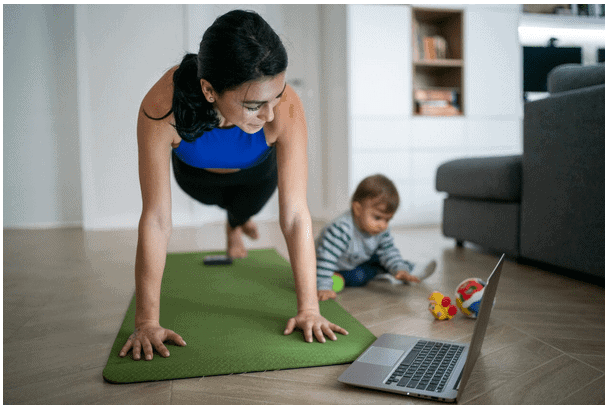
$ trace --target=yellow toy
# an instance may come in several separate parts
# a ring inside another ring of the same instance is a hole
[[[429,310],[437,320],[446,320],[450,319],[457,314],[457,310],[456,306],[452,305],[450,297],[445,296],[439,292],[435,291],[429,297]]]

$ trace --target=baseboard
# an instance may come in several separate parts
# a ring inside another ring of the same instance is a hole
[[[9,230],[35,230],[48,229],[71,228],[82,228],[83,226],[82,221],[72,221],[70,222],[42,222],[21,224],[9,225],[4,225],[2,229]]]

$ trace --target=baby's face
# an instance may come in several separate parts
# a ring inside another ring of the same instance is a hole
[[[352,203],[353,213],[357,226],[364,232],[370,235],[377,235],[385,231],[388,227],[389,222],[395,214],[393,213],[384,212],[386,207],[384,203],[375,203],[375,199],[365,199],[364,201]]]

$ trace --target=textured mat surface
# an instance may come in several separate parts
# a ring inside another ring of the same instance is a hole
[[[188,344],[184,347],[166,344],[171,356],[165,359],[156,352],[153,361],[134,361],[130,353],[123,359],[117,354],[133,331],[135,308],[135,294],[132,300],[111,351],[102,377],[111,383],[126,383],[184,378],[339,364],[352,362],[375,340],[375,336],[336,302],[331,300],[320,303],[321,313],[329,320],[348,330],[349,336],[337,334],[338,341],[305,343],[300,329],[287,336],[283,334],[287,321],[297,313],[293,278],[290,264],[274,250],[250,250],[248,258],[234,261],[231,266],[203,266],[203,256],[219,253],[185,253],[168,255],[161,290],[161,326],[176,331]]]

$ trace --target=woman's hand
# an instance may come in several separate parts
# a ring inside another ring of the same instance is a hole
[[[118,355],[125,358],[130,349],[133,349],[133,360],[140,360],[142,348],[145,356],[145,360],[153,360],[153,347],[162,357],[169,357],[170,354],[163,342],[168,340],[173,342],[179,346],[186,346],[186,342],[176,333],[171,330],[163,328],[157,324],[147,324],[136,328],[134,332],[128,339]]]
[[[337,340],[334,331],[348,336],[348,331],[330,322],[317,312],[316,311],[305,311],[299,312],[298,315],[290,319],[283,334],[288,335],[292,333],[296,327],[302,329],[306,342],[313,342],[313,333],[319,342],[323,343],[326,341],[324,335],[325,334],[332,340]]]

